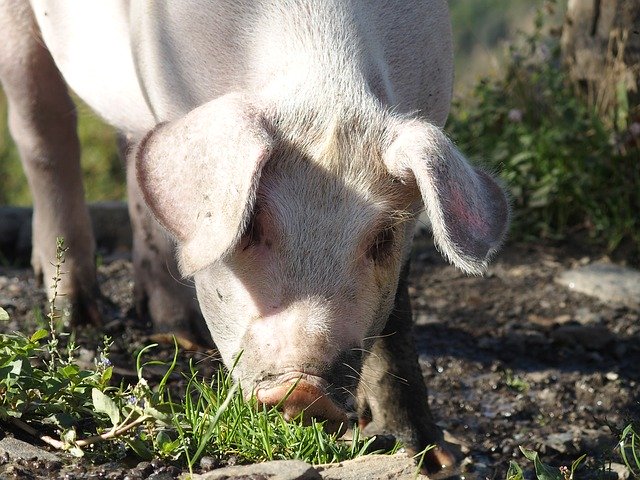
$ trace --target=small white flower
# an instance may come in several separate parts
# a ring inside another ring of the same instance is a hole
[[[551,56],[551,52],[548,46],[544,44],[542,44],[538,46],[538,51],[543,61],[545,61],[549,60]]]
[[[521,110],[517,109],[511,109],[508,113],[508,119],[512,122],[516,123],[520,123],[521,122],[523,117],[523,113]]]

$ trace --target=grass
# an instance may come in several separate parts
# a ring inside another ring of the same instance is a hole
[[[124,168],[118,156],[116,144],[116,134],[112,128],[106,125],[85,105],[76,99],[78,107],[78,131],[82,146],[82,167],[86,197],[88,201],[109,200],[121,200],[125,198]],[[6,100],[0,88],[0,178],[2,178],[2,188],[0,188],[0,205],[29,205],[33,202],[21,164],[17,148],[11,138],[7,118],[7,109]]]
[[[134,455],[141,459],[162,458],[192,470],[203,455],[223,459],[233,455],[242,463],[281,459],[299,459],[315,464],[345,461],[368,453],[374,438],[364,440],[354,426],[352,441],[339,440],[336,434],[326,434],[322,423],[311,420],[310,426],[304,426],[302,417],[288,423],[277,408],[260,407],[253,398],[247,401],[238,385],[232,383],[230,372],[219,371],[216,378],[208,380],[200,377],[192,364],[186,377],[186,393],[179,398],[173,398],[168,382],[176,367],[178,355],[177,343],[172,362],[163,363],[148,357],[155,345],[149,345],[138,353],[136,363],[137,383],[112,385],[113,366],[109,360],[110,339],[105,338],[92,368],[80,368],[76,358],[76,347],[72,337],[58,330],[59,316],[56,307],[57,289],[66,250],[63,240],[58,240],[56,263],[57,274],[53,282],[54,293],[46,319],[48,324],[28,336],[21,333],[0,334],[0,420],[41,439],[53,447],[80,457],[87,455],[96,460]],[[145,370],[149,365],[164,365],[165,373],[158,385],[152,385],[145,379]],[[0,308],[0,322],[10,319],[7,312]]]
[[[618,446],[622,459],[634,478],[640,477],[640,435],[635,424],[630,424],[622,431],[620,442]]]

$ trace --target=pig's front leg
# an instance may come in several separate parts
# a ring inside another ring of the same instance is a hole
[[[98,293],[95,264],[95,243],[88,211],[85,204],[80,163],[80,147],[76,131],[76,112],[65,83],[43,42],[28,2],[0,2],[0,81],[7,97],[10,131],[19,149],[22,162],[33,196],[33,246],[31,259],[37,281],[44,283],[50,299],[57,295],[56,304],[65,319],[74,324],[88,323],[99,324],[101,319],[96,300]],[[56,237],[64,237],[68,249],[59,282],[55,292],[50,288],[56,275]],[[4,186],[4,180],[0,180],[0,189]]]
[[[429,408],[427,389],[423,379],[413,336],[412,314],[407,285],[409,263],[407,263],[401,275],[393,309],[386,326],[371,351],[365,357],[360,385],[358,392],[358,413],[365,423],[370,420],[365,429],[365,434],[390,433],[403,443],[409,452],[414,454],[423,450],[426,446],[435,444],[436,448],[426,454],[423,467],[431,474],[452,466],[455,462],[455,458],[445,446],[442,432],[435,423]]]

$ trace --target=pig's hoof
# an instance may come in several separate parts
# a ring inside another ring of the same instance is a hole
[[[445,478],[455,473],[457,461],[455,455],[447,449],[440,446],[436,446],[425,453],[421,467],[422,471],[428,475],[433,479],[438,478]],[[417,463],[421,461],[420,456],[415,457]]]
[[[459,461],[462,457],[460,446],[443,440],[436,442],[436,447],[429,450],[422,456],[420,451],[410,447],[407,448],[407,453],[414,457],[417,464],[421,465],[421,472],[433,480],[451,478],[458,474]]]
[[[99,307],[98,302],[99,292],[92,295],[78,295],[73,297],[69,297],[61,295],[55,298],[55,306],[56,314],[60,316],[65,325],[76,326],[80,326],[89,325],[98,326],[102,325],[103,316]]]
[[[304,378],[300,378],[283,382],[274,386],[256,389],[255,394],[258,401],[262,404],[273,407],[277,407],[282,410],[285,420],[291,420],[297,417],[304,411],[303,417],[304,423],[309,423],[312,417],[320,421],[326,421],[324,429],[330,433],[340,432],[345,433],[348,422],[348,418],[345,410],[339,407],[330,397],[324,388],[313,383]]]

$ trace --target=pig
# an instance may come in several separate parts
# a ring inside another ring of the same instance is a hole
[[[411,330],[411,310],[407,288],[411,242],[418,212],[426,210],[437,247],[446,259],[468,274],[481,274],[503,241],[509,222],[508,202],[501,186],[489,174],[471,166],[442,131],[449,111],[452,92],[452,40],[446,0],[194,0],[187,2],[149,2],[142,0],[0,0],[0,78],[8,99],[10,128],[21,154],[34,199],[32,264],[38,276],[50,277],[56,236],[65,236],[69,249],[61,287],[74,317],[99,322],[93,240],[81,180],[75,113],[67,85],[126,139],[128,199],[134,233],[133,250],[138,311],[151,316],[157,329],[193,333],[201,314],[226,366],[238,361],[232,372],[236,381],[265,405],[279,405],[288,419],[304,413],[325,421],[328,429],[336,431],[356,412],[368,432],[391,432],[414,452],[435,443],[424,464],[429,472],[451,467],[456,459],[430,412]],[[178,273],[195,284],[197,304],[192,289],[173,279]]]

